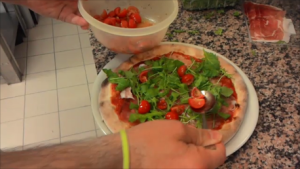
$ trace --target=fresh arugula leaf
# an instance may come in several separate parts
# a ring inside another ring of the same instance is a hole
[[[136,109],[136,111],[139,107],[139,105],[132,103],[131,102],[129,108],[132,109]]]
[[[109,78],[115,78],[119,77],[117,73],[114,72],[110,69],[103,69],[103,71],[107,76]]]
[[[212,113],[218,113],[222,106],[222,104],[218,99],[216,103],[215,104],[215,105],[211,111],[208,112]]]
[[[234,13],[233,11],[233,14],[235,17],[239,17],[241,13],[239,11],[235,11]]]
[[[199,34],[199,31],[195,30],[191,30],[193,31],[188,31],[188,33],[194,35]]]
[[[257,54],[255,50],[251,50],[251,54],[254,56],[258,55]]]
[[[214,11],[211,12],[205,15],[205,19],[209,19],[214,15]]]
[[[150,88],[146,91],[145,95],[145,99],[147,100],[151,100],[149,99],[153,98],[157,96],[159,92],[159,89],[155,88]]]
[[[180,102],[182,104],[187,104],[188,102],[188,100],[190,97],[188,93],[181,95]]]
[[[229,88],[222,86],[220,89],[220,94],[226,97],[230,97],[233,93],[233,90]]]
[[[158,97],[160,97],[161,98],[166,96],[170,91],[170,89],[169,88],[165,88],[162,93],[161,91],[158,95]]]
[[[224,14],[226,12],[222,9],[221,9],[217,11],[219,15],[220,14]]]
[[[165,34],[170,38],[172,38],[174,35],[170,33]]]
[[[231,117],[231,115],[229,114],[224,113],[220,112],[217,113],[217,114],[224,119],[227,119]]]
[[[116,88],[117,91],[122,91],[127,88],[130,87],[130,81],[128,79],[120,78],[116,81],[115,80],[116,84],[118,84]]]
[[[281,40],[280,40],[275,43],[277,44],[286,44],[286,42]]]
[[[149,84],[148,83],[144,83],[140,85],[141,93],[146,93],[149,88]]]
[[[183,33],[187,31],[183,30],[174,30],[174,32],[179,33]]]
[[[215,68],[216,69],[220,69],[220,63],[217,56],[213,53],[206,52],[204,49],[204,53],[205,57],[204,59],[205,61],[205,65],[211,66]]]
[[[140,114],[136,113],[130,114],[129,121],[130,122],[134,122],[138,120],[142,123],[146,121],[146,120],[150,120],[154,118],[156,119],[160,119],[164,118],[165,113],[156,111],[151,111],[150,113],[144,114]]]
[[[172,92],[170,98],[171,101],[174,102],[178,99],[179,95],[178,93],[174,92]]]
[[[176,89],[181,93],[188,93],[189,91],[189,89],[187,85],[183,83],[179,83],[179,85],[178,83]]]
[[[217,69],[215,69],[211,67],[205,66],[204,70],[203,70],[202,74],[207,77],[215,77],[219,75],[220,71]]]
[[[232,76],[232,75],[227,73],[227,71],[223,68],[222,67],[221,72],[222,74],[228,78],[231,78]]]
[[[223,29],[219,28],[213,32],[215,33],[213,34],[221,36],[223,32]]]
[[[204,56],[205,54],[204,63],[203,70],[202,74],[207,77],[215,77],[219,75],[220,73],[220,63],[216,55],[212,53],[206,52],[204,49]]]
[[[200,76],[197,76],[194,82],[193,86],[196,87],[201,90],[208,90],[208,88],[209,88],[211,84],[208,78],[202,75],[198,75]]]
[[[124,74],[124,76],[128,79],[130,79],[134,77],[134,76],[138,76],[135,74],[130,70],[129,71],[125,71]]]

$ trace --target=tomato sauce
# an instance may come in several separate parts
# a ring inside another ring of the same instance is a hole
[[[220,79],[221,86],[223,86],[229,88],[233,90],[233,95],[237,101],[237,94],[231,79],[230,79],[226,77],[222,77],[221,81]]]
[[[136,102],[136,99],[132,100],[133,99],[122,99],[120,95],[120,92],[116,90],[117,85],[116,84],[112,84],[111,87],[112,93],[111,102],[116,108],[115,107],[115,112],[116,112],[118,116],[121,121],[129,123],[129,118],[131,113],[134,113],[134,111],[129,108],[131,102],[134,103]],[[132,125],[136,125],[139,123],[137,122],[133,123],[130,124]]]

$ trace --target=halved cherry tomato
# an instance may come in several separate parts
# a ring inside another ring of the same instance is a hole
[[[116,15],[117,14],[113,11],[110,11],[108,15],[110,17],[115,17]]]
[[[175,112],[169,112],[165,115],[165,119],[174,120],[179,120],[179,115]]]
[[[118,17],[114,17],[116,18],[116,22],[119,23],[121,23],[121,19]]]
[[[94,18],[99,21],[101,21],[101,16],[99,15],[95,15]]]
[[[121,27],[126,28],[128,28],[128,21],[124,20],[121,20]]]
[[[135,14],[131,14],[130,17],[130,18],[134,19],[136,23],[141,23],[142,19],[139,13],[133,13]]]
[[[179,115],[181,115],[185,110],[185,105],[175,105],[177,106],[173,106],[171,109],[171,112],[174,112],[178,114]]]
[[[136,28],[137,26],[136,21],[135,23],[134,19],[129,19],[128,23],[129,22],[128,26],[129,25],[128,27],[131,28]]]
[[[201,92],[197,87],[194,87],[191,92],[191,96],[194,98],[200,98],[201,99],[206,98],[204,96]]]
[[[114,10],[115,14],[118,15],[120,14],[121,10],[121,8],[120,7],[116,7]]]
[[[192,84],[194,80],[194,76],[191,74],[185,74],[183,77],[182,75],[181,82],[187,84],[188,85]]]
[[[116,24],[116,18],[112,17],[109,17],[105,19],[104,22],[105,23],[109,25],[115,26]]]
[[[126,17],[128,12],[128,10],[124,8],[118,15],[120,18]]]
[[[148,73],[150,71],[146,70],[140,73],[142,74],[139,75],[139,79],[142,83],[147,82],[148,78],[147,79]]]
[[[136,13],[140,13],[138,8],[137,8],[133,6],[130,6],[127,8],[128,12],[128,16],[130,16],[132,14]]]
[[[188,101],[190,106],[195,109],[199,109],[203,107],[205,104],[205,99],[197,98],[189,98],[189,100]]]
[[[179,67],[177,71],[178,75],[181,77],[185,75],[187,68],[185,65],[183,65]]]
[[[145,114],[149,112],[151,108],[151,106],[149,102],[145,100],[142,100],[139,106],[138,113],[141,114]]]
[[[168,105],[167,107],[167,101],[166,103],[165,99],[160,99],[160,101],[159,101],[157,106],[160,110],[164,110],[167,109]]]

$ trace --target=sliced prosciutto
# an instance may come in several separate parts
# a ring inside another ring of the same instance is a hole
[[[249,26],[250,32],[250,34],[253,41],[272,42],[284,41],[288,43],[290,39],[290,34],[295,34],[295,30],[293,24],[291,20],[285,18],[286,12],[279,8],[272,6],[260,4],[258,4],[250,2],[246,2],[245,1],[244,6],[245,13],[249,20],[250,28]]]

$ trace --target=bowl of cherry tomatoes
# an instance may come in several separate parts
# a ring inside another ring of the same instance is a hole
[[[163,39],[170,25],[175,19],[178,13],[178,0],[165,0],[161,1],[155,0],[79,0],[78,7],[82,17],[87,20],[94,35],[100,43],[109,49],[117,53],[132,54],[140,53],[151,49],[158,45]]]

